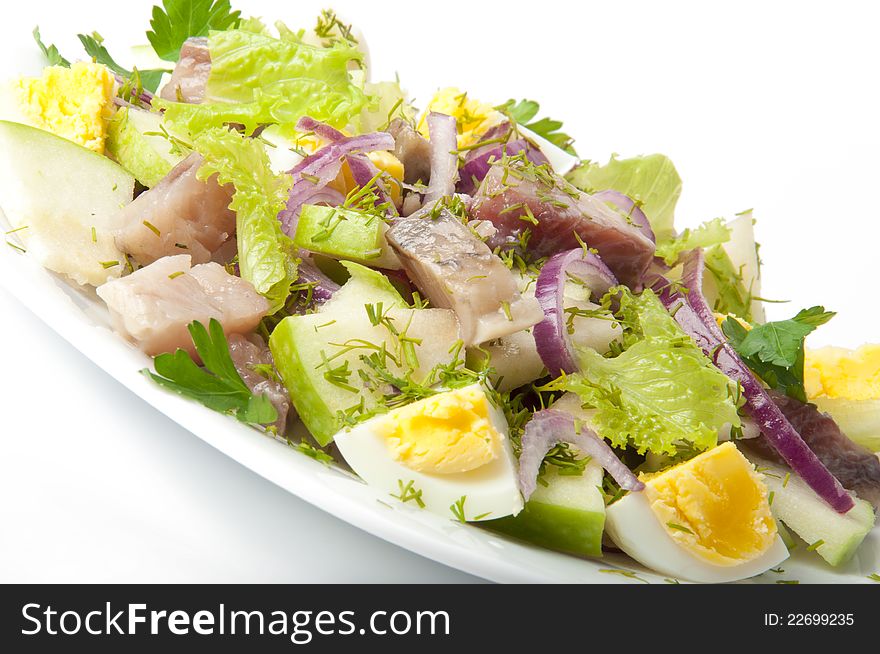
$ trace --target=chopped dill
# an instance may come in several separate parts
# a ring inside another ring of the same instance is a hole
[[[159,229],[153,224],[147,220],[142,220],[142,224],[155,234],[156,236],[161,238],[161,233]]]
[[[669,529],[679,531],[693,535],[695,533],[690,529],[682,525],[672,522],[667,522],[667,526]]]
[[[465,512],[465,508],[466,496],[463,495],[454,503],[450,507],[450,511],[452,512],[454,517],[462,523],[467,523]]]
[[[641,582],[647,584],[651,583],[649,581],[639,576],[636,572],[622,569],[599,569],[598,572],[605,574],[613,574],[618,575]]]
[[[422,491],[414,487],[414,481],[410,480],[405,485],[402,480],[398,479],[399,493],[396,495],[392,494],[390,495],[404,503],[412,501],[416,503],[418,507],[424,509],[426,506],[422,498]]]

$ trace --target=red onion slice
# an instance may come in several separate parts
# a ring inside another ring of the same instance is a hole
[[[346,157],[354,182],[360,187],[364,187],[376,177],[375,188],[377,199],[376,205],[386,205],[386,214],[391,217],[395,217],[399,215],[396,207],[387,192],[387,189],[382,179],[376,178],[380,171],[367,156],[361,154],[351,155]]]
[[[340,289],[340,285],[334,282],[328,277],[314,264],[309,261],[303,260],[297,268],[298,276],[295,284],[311,284],[311,299],[313,304],[322,304],[331,299],[334,293]]]
[[[333,207],[342,205],[346,198],[339,192],[334,189],[324,186],[320,187],[306,182],[301,182],[298,188],[295,184],[289,195],[287,207],[278,215],[278,219],[281,223],[283,232],[292,238],[295,234],[298,222],[299,213],[303,205],[307,204],[318,205],[324,205]]]
[[[564,310],[564,287],[569,275],[576,277],[590,289],[592,295],[600,297],[619,283],[613,274],[597,255],[583,248],[578,248],[573,250],[555,255],[548,260],[543,267],[537,281],[535,295],[544,313],[544,319],[534,327],[533,332],[539,356],[551,375],[558,376],[563,373],[569,374],[578,370],[567,329],[567,322]]]
[[[458,168],[457,141],[457,129],[455,117],[431,111],[427,119],[430,136],[431,162],[431,172],[430,181],[424,201],[425,205],[432,204],[443,197],[450,196],[455,192],[455,186]]]
[[[654,232],[646,215],[640,207],[633,199],[626,195],[617,191],[611,190],[605,190],[593,194],[593,197],[601,201],[611,204],[631,220],[631,222],[639,228],[645,236],[649,238],[652,242],[656,243],[656,237]]]
[[[326,124],[316,120],[308,116],[303,116],[297,123],[295,128],[298,132],[305,133],[313,133],[319,137],[329,142],[334,142],[342,140],[346,138],[342,132]]]
[[[295,179],[290,191],[286,208],[278,216],[285,233],[291,236],[295,233],[297,219],[302,205],[308,203],[320,203],[315,199],[320,193],[321,202],[333,205],[341,204],[344,200],[338,192],[326,188],[339,174],[344,160],[347,156],[380,150],[391,150],[394,146],[393,136],[384,132],[379,132],[353,137],[344,137],[328,145],[305,159],[288,173]]]
[[[361,187],[367,185],[379,172],[375,165],[364,154],[350,154],[345,157],[355,183]],[[300,119],[296,126],[297,131],[306,133],[310,132],[331,143],[343,141],[347,137],[342,132],[326,124],[307,116]],[[388,204],[387,215],[394,217],[398,215],[397,209],[387,194],[387,190],[382,180],[377,180],[376,189],[378,200],[377,204]]]
[[[343,157],[355,153],[362,153],[383,150],[392,150],[394,146],[394,140],[390,134],[383,132],[377,132],[351,137],[345,137],[328,145],[306,158],[299,164],[288,172],[294,176],[305,176],[326,177],[322,173],[327,167],[340,162]],[[332,176],[326,183],[336,178]]]
[[[608,444],[587,426],[582,426],[578,432],[573,416],[563,411],[548,409],[536,413],[526,426],[522,441],[518,476],[520,489],[526,502],[535,490],[541,463],[546,455],[555,444],[562,442],[570,443],[601,465],[622,489],[637,492],[644,489],[644,485],[620,460]]]
[[[697,249],[684,256],[683,284],[689,291],[685,294],[674,289],[667,279],[660,277],[654,284],[655,291],[677,322],[695,341],[702,350],[722,372],[741,385],[747,411],[771,445],[796,473],[822,498],[839,513],[847,513],[854,505],[853,499],[804,441],[771,398],[760,382],[725,339],[702,293],[704,262],[702,250]]]
[[[153,93],[146,89],[141,88],[139,93],[131,97],[135,99],[143,105],[143,107],[149,110],[152,105],[152,102],[155,97]],[[125,87],[130,82],[117,73],[113,73],[114,76],[120,89]]]

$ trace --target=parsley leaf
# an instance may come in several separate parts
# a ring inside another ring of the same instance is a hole
[[[77,35],[87,54],[94,59],[97,63],[102,64],[121,77],[128,79],[134,78],[135,73],[124,68],[115,61],[103,44],[103,37],[94,31],[91,35],[79,34]],[[141,86],[152,93],[156,92],[162,76],[165,71],[156,69],[137,71]]]
[[[47,60],[50,66],[60,66],[69,67],[71,63],[60,54],[57,47],[53,44],[46,46],[42,41],[40,33],[39,26],[34,28],[32,33],[35,41]]]
[[[147,32],[147,37],[159,57],[167,61],[178,62],[181,47],[188,38],[193,37],[207,36],[210,30],[222,31],[237,27],[240,22],[240,11],[232,11],[229,0],[163,0],[162,7],[154,6],[150,25],[152,29]]]
[[[244,382],[233,364],[221,324],[212,318],[207,329],[199,322],[192,322],[188,327],[197,352],[204,364],[204,368],[198,366],[186,351],[179,349],[174,353],[162,354],[154,358],[155,374],[146,369],[141,372],[163,387],[200,402],[209,408],[222,413],[232,413],[242,423],[269,425],[277,420],[277,412],[265,394],[255,396]]]
[[[804,379],[804,343],[806,336],[835,316],[835,312],[826,312],[824,307],[816,306],[801,311],[792,319],[763,324],[748,330],[737,320],[729,318],[724,321],[722,328],[730,343],[748,366],[771,388],[782,391],[791,397],[805,402]]]
[[[524,100],[518,101],[511,99],[495,109],[507,113],[512,120],[549,141],[572,155],[576,155],[573,145],[574,139],[567,134],[560,131],[563,126],[563,122],[544,117],[536,121],[532,120],[537,116],[540,109],[540,104],[532,100]]]

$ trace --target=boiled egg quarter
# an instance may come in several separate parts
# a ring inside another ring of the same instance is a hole
[[[855,350],[833,347],[806,350],[805,356],[805,390],[810,402],[816,404],[822,411],[830,414],[849,438],[874,452],[880,452],[880,344],[866,344]]]
[[[75,62],[69,67],[54,66],[46,67],[40,77],[22,78],[5,88],[3,92],[4,97],[0,111],[4,118],[23,123],[53,133],[103,155],[108,122],[115,108],[113,103],[116,83],[114,76],[108,68],[100,64],[89,62]]]
[[[732,443],[728,442],[658,474],[640,476],[646,487],[644,491],[630,494],[606,508],[606,529],[613,541],[627,554],[644,565],[661,573],[696,582],[720,583],[748,578],[764,572],[788,558],[789,553],[778,533],[769,505],[768,492],[760,476]]]
[[[835,399],[864,400],[873,400],[880,399],[880,345],[870,343],[855,350],[831,347],[806,351],[805,372],[805,389],[809,398],[825,397]]]
[[[507,424],[502,411],[494,405],[484,389],[478,384],[459,389],[445,391],[373,418],[347,431],[338,432],[334,440],[345,461],[367,484],[407,503],[447,517],[472,522],[518,514],[524,506],[517,482],[517,463],[509,440]]]

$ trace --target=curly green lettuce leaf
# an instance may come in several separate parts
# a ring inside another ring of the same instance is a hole
[[[251,283],[257,291],[270,301],[272,314],[281,308],[289,294],[291,285],[295,279],[297,262],[293,243],[282,231],[277,216],[286,206],[291,180],[289,175],[277,175],[272,172],[266,152],[259,140],[243,137],[240,133],[224,128],[215,128],[202,132],[194,141],[193,146],[205,159],[197,175],[203,180],[217,173],[220,184],[233,184],[235,191],[230,207],[236,214],[237,244],[241,277]]]
[[[368,104],[368,98],[361,88],[352,83],[348,68],[350,62],[361,62],[363,55],[352,45],[340,41],[327,48],[313,47],[294,38],[275,38],[248,30],[237,29],[211,33],[208,40],[212,63],[203,105],[156,100],[158,107],[165,110],[165,122],[194,136],[204,130],[232,123],[244,125],[247,135],[263,124],[278,124],[286,136],[293,136],[295,123],[305,115],[340,128],[344,126]]]
[[[705,222],[695,229],[687,228],[679,236],[658,239],[655,255],[663,258],[667,265],[674,265],[678,260],[680,255],[684,252],[699,248],[707,248],[729,241],[731,237],[731,231],[723,219],[719,218]]]
[[[733,383],[711,364],[691,338],[684,334],[650,289],[637,296],[623,288],[620,292],[620,309],[615,314],[625,329],[624,350],[612,358],[605,358],[592,349],[578,350],[580,372],[561,378],[553,383],[556,387],[577,393],[586,406],[597,409],[592,421],[598,433],[617,447],[632,447],[640,453],[650,452],[674,456],[680,450],[703,450],[716,446],[718,431],[726,425],[740,426]]]
[[[681,193],[682,182],[671,160],[660,154],[653,154],[625,159],[618,159],[615,155],[603,166],[593,162],[585,161],[567,176],[568,181],[585,192],[593,192],[612,189],[625,194],[638,202],[648,218],[658,240],[669,238],[675,235],[674,224],[674,209]]]
[[[161,59],[172,62],[177,62],[181,47],[188,38],[207,36],[210,30],[227,30],[237,26],[240,19],[240,11],[233,11],[229,0],[162,0],[162,7],[154,6],[150,23],[152,29],[147,32],[147,37],[155,52]]]

